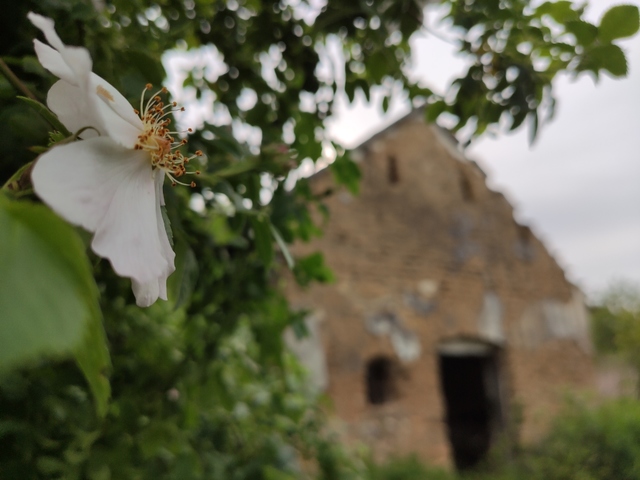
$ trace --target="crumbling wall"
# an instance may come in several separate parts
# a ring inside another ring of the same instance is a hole
[[[591,388],[594,380],[585,308],[580,294],[566,280],[562,270],[529,228],[515,223],[511,207],[503,195],[487,189],[483,172],[472,162],[465,160],[439,128],[425,125],[416,114],[367,141],[356,153],[363,175],[359,197],[340,191],[327,201],[331,216],[323,237],[309,244],[295,246],[296,255],[321,250],[337,278],[336,283],[302,290],[289,283],[288,294],[294,304],[310,309],[323,319],[315,330],[326,360],[326,389],[346,437],[370,445],[376,456],[413,452],[438,463],[451,464],[451,454],[445,427],[445,414],[437,362],[439,344],[454,339],[474,339],[492,344],[503,351],[504,365],[501,374],[509,409],[516,404],[523,414],[522,432],[525,440],[534,439],[543,428],[540,417],[559,408],[565,388]],[[368,362],[377,357],[395,361],[396,391],[392,401],[372,405],[367,401],[366,374]],[[315,176],[313,186],[322,192],[333,183],[327,171]]]

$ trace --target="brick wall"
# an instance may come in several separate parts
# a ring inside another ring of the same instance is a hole
[[[360,195],[355,197],[340,189],[327,201],[331,215],[322,238],[294,247],[298,256],[320,250],[337,277],[336,283],[303,290],[288,282],[286,289],[294,306],[311,309],[319,319],[316,340],[325,353],[328,392],[345,438],[368,444],[377,457],[414,452],[439,465],[453,463],[439,368],[439,353],[449,341],[483,342],[499,353],[501,400],[505,421],[513,421],[513,409],[522,411],[521,438],[532,442],[543,433],[549,417],[560,407],[566,389],[592,389],[594,380],[586,313],[580,293],[565,278],[561,268],[529,229],[514,222],[512,208],[501,194],[488,189],[481,169],[458,153],[455,145],[439,128],[425,125],[417,112],[367,141],[356,153],[363,176]],[[394,398],[381,404],[371,404],[367,397],[367,362],[379,356],[393,360]],[[320,192],[333,184],[327,171],[317,174],[311,183]]]

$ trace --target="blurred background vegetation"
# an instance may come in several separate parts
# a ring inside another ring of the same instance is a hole
[[[640,399],[640,286],[628,281],[621,280],[612,284],[606,291],[602,293],[596,304],[591,307],[592,333],[595,348],[601,360],[608,360],[620,363],[629,367],[635,379],[634,389],[636,398]]]
[[[573,399],[567,403],[565,410],[555,421],[550,432],[538,445],[519,450],[510,460],[506,460],[501,452],[494,452],[494,458],[490,457],[486,463],[475,471],[460,475],[428,466],[413,457],[394,459],[383,465],[370,464],[369,471],[371,480],[452,480],[456,479],[471,480],[602,480],[625,479],[631,480],[640,478],[640,404],[634,399],[614,400],[598,407]]]
[[[454,83],[446,99],[406,78],[404,66],[410,61],[409,37],[422,28],[422,1],[329,1],[321,10],[304,1],[219,0],[27,0],[5,4],[0,19],[0,53],[4,75],[0,77],[0,179],[4,182],[36,156],[33,146],[47,146],[50,125],[16,94],[44,101],[54,78],[38,64],[31,42],[39,32],[25,19],[28,10],[53,18],[64,43],[88,47],[96,71],[135,103],[146,83],[162,84],[168,78],[161,60],[169,49],[175,56],[213,45],[225,63],[220,73],[198,64],[183,75],[181,90],[192,93],[192,108],[202,104],[217,115],[194,126],[189,145],[206,153],[197,189],[166,189],[167,213],[171,221],[177,269],[169,280],[170,300],[143,310],[135,307],[128,280],[116,277],[107,262],[85,251],[89,238],[78,230],[55,229],[45,234],[36,219],[52,214],[34,206],[35,196],[0,195],[0,231],[28,218],[30,232],[73,253],[92,275],[82,300],[90,304],[79,319],[65,318],[66,330],[39,331],[33,310],[46,314],[48,297],[64,303],[56,276],[35,281],[43,270],[23,244],[3,255],[22,255],[21,271],[34,276],[32,290],[17,289],[18,272],[2,269],[0,351],[17,345],[29,354],[0,357],[0,479],[216,479],[235,480],[450,478],[451,474],[426,467],[414,459],[399,459],[382,466],[368,462],[366,454],[343,446],[327,428],[327,407],[307,387],[303,370],[283,346],[282,333],[287,327],[304,336],[303,312],[292,312],[278,288],[278,277],[290,266],[301,284],[332,279],[319,254],[292,260],[285,245],[320,234],[321,228],[312,218],[327,218],[322,195],[313,195],[305,179],[287,183],[291,171],[307,160],[314,162],[328,156],[337,183],[357,192],[359,171],[346,152],[327,137],[323,126],[337,95],[368,97],[374,85],[391,91],[399,84],[432,121],[445,113],[476,136],[501,122],[514,130],[527,121],[534,137],[541,119],[553,112],[552,79],[560,72],[626,75],[626,60],[614,40],[634,34],[633,8],[616,11],[596,26],[582,20],[582,7],[566,2],[544,3],[533,9],[526,1],[448,1],[451,21],[461,34],[460,50],[478,59],[466,74]],[[573,408],[542,445],[499,473],[507,478],[639,478],[640,406],[626,402],[597,409]],[[594,311],[599,348],[623,352],[638,366],[638,308],[607,301]],[[328,38],[339,39],[343,56],[331,57],[327,52]],[[67,331],[84,338],[77,346],[63,343]],[[259,135],[240,141],[242,131],[257,130]],[[527,54],[516,48],[524,41],[532,46]],[[45,253],[53,259],[61,249],[49,248]],[[27,341],[38,338],[38,350]]]

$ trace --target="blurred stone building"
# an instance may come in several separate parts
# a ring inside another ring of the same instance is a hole
[[[547,421],[562,404],[567,390],[592,389],[594,381],[587,313],[581,292],[565,279],[563,271],[532,231],[514,220],[512,208],[502,194],[488,189],[481,169],[461,154],[453,138],[439,127],[425,124],[418,110],[365,142],[354,153],[363,175],[359,197],[339,190],[327,201],[331,214],[322,238],[295,248],[298,255],[320,250],[336,275],[336,283],[303,289],[287,284],[288,294],[294,307],[308,309],[309,338],[290,342],[312,373],[312,381],[330,396],[340,429],[346,438],[369,445],[377,458],[413,452],[431,462],[463,468],[476,464],[494,444],[517,431],[520,441],[533,441],[544,432]],[[322,191],[332,186],[332,177],[326,170],[312,177],[313,190]]]

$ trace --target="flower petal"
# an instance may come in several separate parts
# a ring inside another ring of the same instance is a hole
[[[90,138],[100,134],[109,136],[115,141],[125,147],[133,149],[144,126],[140,118],[136,116],[131,106],[123,96],[113,87],[97,75],[93,74],[91,84],[96,86],[92,91],[85,93],[84,89],[61,80],[52,86],[48,93],[47,104],[60,120],[71,132],[75,132],[84,127],[91,126],[98,131],[88,130],[82,133],[81,138]],[[113,100],[103,100],[103,95]]]
[[[144,126],[142,120],[136,115],[132,106],[116,89],[105,80],[92,72],[88,88],[88,100],[98,116],[100,117],[104,132],[106,134],[118,143],[128,148],[133,148],[138,140],[138,136],[142,133]]]
[[[144,126],[125,97],[105,80],[91,72],[92,64],[88,51],[81,47],[71,47],[64,45],[55,30],[53,20],[30,12],[28,16],[32,23],[43,32],[51,47],[34,39],[34,48],[42,65],[58,77],[80,90],[65,88],[58,83],[56,90],[50,93],[54,98],[48,100],[50,108],[61,117],[61,121],[73,132],[85,126],[92,126],[125,147],[133,148]],[[72,102],[72,105],[66,106],[66,102]],[[85,139],[92,135],[85,135]]]
[[[38,40],[33,40],[34,48],[40,64],[46,69],[59,78],[64,80],[73,85],[77,85],[77,80],[74,73],[61,56],[56,50]]]
[[[147,307],[151,305],[160,297],[159,288],[160,280],[155,280],[142,284],[132,279],[132,289],[136,300],[136,304],[140,307]],[[166,284],[166,277],[163,282]],[[162,299],[166,300],[166,296]]]
[[[159,171],[156,175],[155,184],[157,202],[156,207],[156,214],[158,229],[158,233],[161,243],[162,251],[166,258],[170,260],[172,265],[175,256],[167,234],[161,209],[165,204],[163,191],[164,179],[165,174]],[[173,269],[169,272],[169,273],[173,272]]]
[[[135,280],[132,280],[132,286],[133,292],[136,298],[136,304],[140,307],[147,307],[151,305],[159,298],[167,301],[167,290],[166,283],[169,274],[163,275],[152,281],[144,283],[140,283]]]
[[[71,132],[75,132],[84,127],[90,126],[97,129],[84,131],[80,138],[89,138],[97,136],[98,132],[103,135],[107,135],[120,144],[128,148],[134,147],[143,128],[142,122],[135,114],[132,107],[122,95],[99,76],[92,74],[104,95],[109,94],[117,103],[113,109],[108,105],[94,92],[86,95],[81,87],[75,86],[63,80],[56,82],[48,92],[47,104],[60,120]],[[123,114],[127,116],[126,109],[130,112],[129,118],[125,119],[115,109],[124,110]]]
[[[92,247],[95,253],[109,260],[118,275],[132,278],[140,285],[165,279],[173,269],[173,251],[170,256],[166,248],[167,240],[163,225],[158,224],[159,201],[155,176],[164,174],[152,170],[147,153],[126,149],[104,136],[55,147],[41,156],[35,164],[32,174],[32,179],[35,191],[50,207],[68,221],[95,232]]]
[[[28,12],[27,17],[31,22],[35,26],[42,31],[50,45],[55,49],[59,51],[63,49],[65,46],[55,31],[55,22],[51,19],[32,12]]]
[[[48,42],[60,55],[62,60],[77,78],[76,82],[80,83],[88,81],[88,77],[92,70],[92,61],[88,50],[82,47],[68,47],[61,41],[54,28],[55,24],[52,19],[30,12],[27,16],[34,26],[41,30]],[[52,57],[50,51],[48,51],[48,61],[54,63],[57,67],[60,66],[59,59]],[[56,74],[53,70],[52,73]]]
[[[98,136],[102,130],[102,119],[95,114],[95,110],[89,107],[85,101],[82,89],[69,83],[65,80],[60,80],[51,87],[47,95],[47,106],[57,115],[59,119],[69,131],[74,133],[80,130],[81,128],[91,126],[97,130],[92,129],[86,130],[81,134],[81,138],[86,139]]]
[[[154,280],[143,284],[133,280],[132,286],[137,305],[141,307],[147,307],[152,304],[159,298],[167,301],[167,288],[166,283],[169,276],[175,269],[174,262],[175,254],[170,245],[162,216],[161,207],[164,203],[164,196],[162,191],[164,180],[164,173],[156,172],[156,197],[158,201],[156,211],[158,230],[158,236],[161,242],[163,254],[168,261],[169,266],[164,273]]]

